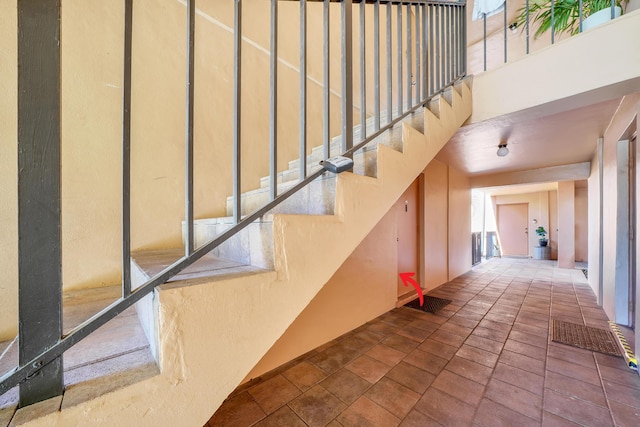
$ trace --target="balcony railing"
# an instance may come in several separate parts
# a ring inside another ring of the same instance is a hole
[[[531,49],[531,33],[535,34],[534,39],[545,37],[551,45],[556,44],[556,38],[562,34],[573,35],[580,33],[593,27],[604,21],[617,18],[622,12],[620,0],[545,0],[538,2],[526,0],[521,8],[517,10],[517,16],[509,18],[509,14],[516,10],[508,7],[508,2],[504,2],[501,9],[495,11],[493,19],[488,13],[481,14],[483,34],[483,71],[487,70],[488,43],[491,35],[487,32],[487,19],[500,20],[502,24],[501,28],[503,49],[494,49],[495,54],[502,50],[502,63],[507,63],[509,53],[508,40],[510,35],[520,33],[524,39],[523,54],[528,55]]]
[[[196,39],[196,19],[203,14],[194,0],[186,0],[184,87],[185,94],[184,181],[185,255],[134,290],[131,275],[132,232],[136,225],[132,217],[133,148],[137,144],[132,132],[132,115],[140,108],[132,100],[135,86],[140,83],[132,72],[135,56],[134,0],[125,0],[121,22],[123,35],[122,107],[121,166],[121,230],[115,230],[121,243],[121,297],[65,335],[62,326],[62,201],[62,155],[61,50],[66,41],[61,30],[61,0],[17,0],[18,50],[18,92],[19,300],[19,366],[0,377],[0,394],[20,385],[20,406],[28,405],[63,393],[63,356],[64,352],[247,226],[322,174],[324,170],[319,165],[307,165],[309,122],[322,121],[322,135],[312,135],[323,142],[325,159],[332,155],[330,141],[337,133],[341,135],[341,154],[349,157],[466,75],[466,26],[464,2],[412,0],[402,1],[298,1],[299,20],[296,26],[279,20],[279,10],[285,1],[270,0],[268,27],[268,44],[261,48],[268,54],[269,70],[268,111],[269,123],[265,157],[269,163],[271,201],[247,215],[242,214],[243,164],[243,116],[255,106],[243,102],[243,77],[255,71],[245,64],[243,52],[250,40],[245,28],[246,6],[242,0],[229,0],[233,5],[232,52],[232,136],[228,143],[232,148],[232,177],[220,176],[232,183],[234,227],[196,249],[194,236],[195,136],[200,116],[213,121],[218,119],[197,109],[195,100],[201,83],[197,77],[196,43],[208,44],[206,39]],[[290,28],[286,38],[299,38],[298,68],[299,114],[295,117],[282,117],[279,95],[282,40],[277,35]],[[279,149],[291,139],[283,140],[278,133],[284,124],[297,121],[300,178],[293,187],[280,192],[277,183]],[[321,81],[309,73],[308,62],[311,54],[309,40],[312,35],[315,41],[322,40]],[[311,3],[322,3],[321,8],[314,6],[313,17],[322,21],[322,35],[311,34],[308,25]],[[340,52],[332,51],[331,37],[337,25],[340,32]],[[321,86],[321,98],[309,96],[309,82]],[[340,115],[340,131],[332,133],[331,119],[335,113]],[[308,108],[322,104],[322,115],[311,117]],[[339,61],[339,85],[334,84],[335,72],[330,66]],[[339,97],[340,112],[331,109],[331,98]],[[340,23],[331,22],[331,12],[340,9]]]

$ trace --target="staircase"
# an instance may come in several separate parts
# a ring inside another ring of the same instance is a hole
[[[20,409],[13,416],[13,425],[30,421],[29,425],[202,425],[269,349],[394,203],[407,187],[422,171],[471,113],[471,94],[465,79],[434,99],[429,106],[410,117],[354,156],[354,173],[324,174],[309,186],[220,246],[137,304],[136,311],[149,343],[148,351],[157,362],[159,373],[144,366],[119,380],[112,375],[67,390],[64,396]],[[132,262],[134,285],[142,283],[181,256],[184,250],[178,249],[134,253]],[[231,226],[229,218],[199,219],[195,225],[196,247]],[[261,188],[243,195],[243,207],[248,210],[268,196],[269,179],[262,179]],[[292,162],[289,170],[278,174],[280,192],[298,178],[297,162]],[[320,149],[313,151],[308,160],[310,168],[317,168]],[[0,409],[0,425],[8,424],[6,415],[9,411]]]

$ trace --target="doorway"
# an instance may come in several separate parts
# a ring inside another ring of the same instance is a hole
[[[503,255],[512,256],[529,256],[528,229],[528,203],[519,203],[517,204],[503,204],[497,206],[497,227]]]
[[[414,287],[405,285],[399,275],[401,273],[410,272],[414,272],[413,279],[419,284],[421,284],[420,269],[420,223],[421,207],[420,187],[421,174],[405,191],[396,202],[395,207],[397,222],[397,255],[398,263],[397,294],[399,301],[417,293]]]

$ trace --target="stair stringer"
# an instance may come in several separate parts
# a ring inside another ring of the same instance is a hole
[[[460,94],[453,90],[452,106],[440,99],[440,118],[424,109],[426,136],[403,123],[403,153],[382,145],[378,146],[378,177],[374,178],[346,173],[337,176],[335,214],[323,216],[274,214],[273,234],[275,270],[216,279],[202,278],[169,283],[155,289],[154,296],[158,303],[158,335],[160,375],[139,382],[66,408],[63,401],[63,410],[35,420],[29,425],[132,425],[141,426],[172,425],[203,425],[214,412],[283,333],[411,183],[422,171],[471,113],[471,94],[465,83]]]

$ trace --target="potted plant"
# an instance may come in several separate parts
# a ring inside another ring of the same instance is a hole
[[[539,238],[539,246],[543,247],[548,245],[548,241],[546,237],[547,233],[547,232],[544,227],[540,226],[535,230],[535,231]]]
[[[580,32],[580,0],[540,0],[542,1],[532,2],[529,6],[529,24],[538,27],[533,38],[537,38],[551,29],[552,19],[552,4],[553,6],[553,16],[554,30],[555,34],[568,33],[572,35],[576,34]],[[609,20],[610,16],[603,9],[611,9],[611,0],[582,0],[582,7],[583,31],[596,25],[585,19],[601,11],[602,19]],[[517,27],[525,29],[527,18],[527,14],[526,5],[519,10],[519,14],[516,19]],[[615,0],[615,17],[619,16],[622,12],[621,3],[625,0]]]

